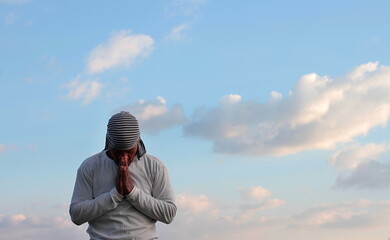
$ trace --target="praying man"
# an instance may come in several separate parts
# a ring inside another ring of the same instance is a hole
[[[138,122],[134,116],[127,112],[123,111],[112,116],[108,121],[105,148],[102,152],[96,154],[86,159],[78,169],[69,211],[72,220],[77,226],[88,222],[89,226],[87,230],[91,240],[147,240],[158,239],[155,223],[159,221],[167,224],[171,223],[176,213],[177,208],[174,202],[174,195],[166,167],[160,159],[146,153],[145,147],[141,139]]]

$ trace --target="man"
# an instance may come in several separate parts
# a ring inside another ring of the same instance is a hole
[[[140,137],[138,122],[134,116],[127,112],[123,111],[112,116],[107,124],[106,146],[103,151],[86,159],[81,165],[78,170],[73,194],[70,207],[71,220],[78,225],[88,222],[89,226],[87,232],[92,240],[98,239],[133,240],[144,240],[157,239],[155,223],[159,221],[169,224],[176,214],[176,206],[174,202],[174,196],[166,167],[161,160],[146,153],[144,145]]]

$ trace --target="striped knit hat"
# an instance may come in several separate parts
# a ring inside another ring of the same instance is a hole
[[[107,139],[107,143],[109,147],[119,150],[128,150],[134,147],[138,142],[140,135],[139,127],[137,119],[132,115],[128,112],[123,111],[116,114],[111,117],[107,125],[107,133],[106,135]]]

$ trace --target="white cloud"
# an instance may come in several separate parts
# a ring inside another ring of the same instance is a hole
[[[6,148],[5,147],[3,144],[0,144],[0,153],[5,152]]]
[[[162,97],[158,96],[156,100],[148,100],[150,101],[141,100],[134,104],[122,107],[120,110],[128,111],[134,115],[139,121],[140,126],[141,130],[150,133],[158,133],[160,130],[173,127],[177,125],[183,125],[187,120],[183,113],[183,108],[179,104],[172,106],[170,110],[166,104],[166,100]]]
[[[16,215],[5,216],[1,216],[0,219],[0,226],[15,225],[16,225],[26,220],[26,216],[22,214],[14,214]]]
[[[359,79],[364,77],[367,72],[372,72],[376,70],[377,70],[378,64],[378,62],[369,62],[369,63],[362,65],[356,68],[352,71],[350,72],[348,77],[352,79],[353,80],[359,80]]]
[[[336,180],[335,187],[344,189],[349,188],[374,189],[384,189],[390,187],[390,163],[383,163],[375,161],[370,162],[362,163],[355,168],[351,173],[347,174],[340,174]]]
[[[73,100],[77,100],[81,99],[83,100],[83,104],[88,104],[95,98],[99,95],[103,87],[104,86],[100,83],[96,81],[82,81],[80,80],[80,76],[78,76],[72,81],[64,86],[65,88],[69,90],[68,95],[67,93],[66,98]]]
[[[134,63],[138,59],[147,57],[152,52],[154,41],[150,36],[141,34],[134,34],[130,31],[126,30],[122,30],[113,34],[111,38],[105,43],[100,44],[92,50],[89,56],[87,66],[87,72],[90,74],[97,74],[112,68],[119,67],[127,67]],[[104,84],[94,80],[81,80],[81,76],[85,74],[80,74],[73,80],[63,86],[69,90],[65,98],[75,100],[82,100],[84,105],[88,104],[100,94]],[[113,96],[121,96],[129,92],[129,87],[125,86],[119,87],[121,88],[116,87],[106,90],[106,97],[110,98]],[[49,68],[54,68],[58,71],[62,69],[56,64],[56,60],[52,58],[49,63]],[[124,82],[122,77],[121,82]]]
[[[278,207],[285,205],[286,202],[284,200],[275,198],[270,198],[272,194],[270,191],[260,186],[254,186],[250,187],[242,187],[237,189],[241,196],[245,201],[245,202],[240,205],[240,209],[243,211],[240,215],[240,218],[249,218],[253,215],[260,211],[261,211]]]
[[[211,208],[211,203],[209,199],[206,195],[195,195],[181,194],[176,197],[176,202],[179,208],[183,209],[184,211],[188,211],[192,213],[197,214],[201,212],[203,212]]]
[[[304,76],[300,79],[287,97],[274,101],[280,95],[273,93],[269,102],[259,103],[252,101],[242,101],[228,105],[222,103],[217,107],[197,114],[194,118],[184,129],[185,135],[203,138],[214,142],[213,148],[217,152],[234,154],[263,155],[269,154],[278,155],[292,154],[305,150],[333,148],[336,144],[349,142],[358,136],[367,134],[373,127],[386,125],[390,116],[390,67],[380,66],[376,63],[369,63],[356,68],[350,73],[342,77],[333,79],[326,76],[319,76],[313,73]]]
[[[378,144],[370,143],[364,145],[356,144],[344,147],[336,152],[330,157],[329,162],[331,165],[339,169],[354,169],[363,163],[368,163],[366,162],[377,160],[377,157],[385,151],[389,150],[389,146],[384,144]]]
[[[282,98],[282,94],[276,91],[272,91],[271,94],[271,99],[276,100],[278,100]]]
[[[329,159],[329,163],[334,167],[341,170],[335,182],[335,187],[343,189],[350,188],[373,189],[384,189],[390,187],[390,163],[384,163],[380,161],[379,156],[388,151],[390,146],[387,144],[383,144],[367,143],[369,144],[362,145],[356,144],[344,147],[334,153]]]
[[[147,57],[151,53],[153,49],[154,41],[150,36],[141,34],[134,34],[130,31],[126,30],[122,30],[113,35],[108,41],[107,43],[101,44],[96,47],[92,50],[88,59],[88,72],[91,74],[99,73],[111,68],[122,66],[126,67],[131,65],[136,59],[143,58]]]
[[[271,195],[271,192],[268,190],[260,186],[252,186],[254,187],[239,188],[238,190],[240,193],[243,199],[248,200],[254,200],[258,201],[262,200]]]
[[[229,94],[231,95],[227,95],[221,98],[220,102],[222,106],[223,105],[234,104],[240,102],[242,98],[240,95],[234,94]]]

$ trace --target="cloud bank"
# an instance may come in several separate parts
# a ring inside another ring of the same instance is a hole
[[[354,69],[349,73],[341,77],[333,79],[327,76],[320,76],[314,73],[303,76],[297,83],[288,96],[284,97],[279,92],[272,92],[269,100],[263,104],[253,101],[243,101],[239,95],[230,95],[222,98],[219,106],[203,112],[196,112],[194,118],[184,128],[185,135],[205,139],[213,142],[214,151],[221,153],[234,154],[241,154],[257,156],[262,155],[282,155],[293,154],[305,150],[333,148],[336,144],[349,142],[358,136],[367,134],[369,130],[377,126],[384,126],[388,121],[390,114],[390,67],[381,66],[376,62],[369,62]]]
[[[249,215],[248,210],[240,208],[240,204],[230,204],[212,199],[208,195],[185,194],[179,194],[177,198],[178,211],[175,220],[169,225],[158,223],[158,234],[161,239],[179,240],[183,239],[196,240],[217,240],[222,239],[227,240],[244,239],[263,239],[281,240],[293,236],[301,240],[317,239],[322,240],[330,239],[335,240],[353,239],[360,240],[366,240],[368,236],[377,239],[384,234],[388,234],[388,223],[390,219],[390,201],[378,201],[362,200],[329,204],[324,204],[300,211],[296,214],[287,214],[281,215],[274,211],[278,206],[269,206],[268,210],[264,209],[252,209]],[[75,226],[67,215],[61,216],[42,216],[21,214],[5,215],[0,214],[0,239],[15,239],[50,240],[54,238],[59,240],[72,239],[83,239],[89,236],[85,232],[87,225]]]
[[[178,205],[178,213],[174,222],[170,225],[166,225],[158,224],[160,239],[170,239],[174,240],[185,239],[197,239],[212,240],[222,239],[226,240],[241,239],[267,239],[280,240],[293,237],[301,240],[318,239],[322,240],[331,239],[335,240],[352,239],[366,240],[368,236],[373,237],[382,236],[386,231],[390,216],[389,212],[390,208],[390,202],[378,202],[367,200],[361,200],[350,202],[343,202],[331,204],[324,204],[307,209],[291,215],[287,214],[283,215],[278,214],[269,207],[267,211],[264,209],[254,209],[249,215],[246,209],[241,209],[236,205],[230,205],[230,209],[236,210],[232,214],[228,212],[223,203],[214,201],[207,196],[203,195],[184,195],[181,201],[177,201]]]
[[[61,240],[74,239],[82,239],[86,237],[85,226],[81,227],[75,227],[68,216],[43,216],[19,214],[9,215],[0,215],[0,239],[21,239],[42,240],[57,239]]]
[[[323,228],[366,228],[383,226],[389,220],[390,216],[388,213],[390,202],[377,202],[366,200],[360,200],[353,202],[346,202],[334,204],[326,204],[309,209],[299,214],[294,215],[292,218],[296,225]]]
[[[233,204],[222,201],[217,201],[205,195],[183,194],[179,194],[177,198],[178,212],[173,224],[169,225],[159,225],[161,239],[217,239],[257,239],[259,233],[271,225],[275,223],[275,217],[269,217],[261,214],[266,210],[276,208],[284,204],[268,204],[274,200],[264,198],[260,201],[257,199],[244,199],[244,202]],[[248,203],[248,201],[253,201],[253,203],[262,203],[264,207],[258,208],[242,209],[242,204]],[[240,188],[240,192],[244,191],[257,198],[258,194],[255,187]],[[271,194],[266,188],[258,187],[270,194]]]

